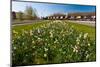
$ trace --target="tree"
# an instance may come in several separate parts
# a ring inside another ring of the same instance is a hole
[[[37,12],[35,8],[34,9],[30,6],[26,6],[25,14],[25,18],[30,20],[38,18],[37,17],[37,13],[35,12]]]
[[[16,19],[16,12],[13,11],[12,14],[12,18],[13,20]]]
[[[16,18],[19,20],[23,20],[23,13],[20,11],[16,13]]]

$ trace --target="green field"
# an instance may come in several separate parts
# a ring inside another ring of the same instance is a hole
[[[69,24],[70,26],[74,26],[75,29],[80,32],[88,33],[91,38],[91,39],[95,39],[96,35],[95,37],[96,32],[95,31],[95,27],[84,25],[71,22],[63,21]],[[16,26],[12,26],[12,30],[17,30],[15,31],[21,32],[22,29],[27,30],[39,28],[41,25],[46,24],[50,22],[50,20],[46,20],[48,21],[44,21],[36,23],[25,25]]]
[[[52,21],[48,20],[46,21],[36,22],[32,24],[24,25],[20,25],[12,26],[12,59],[13,63],[12,64],[16,66],[17,65],[21,65],[40,64],[44,64],[61,63],[65,63],[80,62],[84,62],[95,61],[96,59],[96,48],[95,31],[95,27],[83,25],[82,24],[78,24],[62,20],[63,21],[59,20]]]

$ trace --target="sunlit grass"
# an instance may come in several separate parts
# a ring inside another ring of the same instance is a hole
[[[90,26],[81,24],[79,24],[71,22],[63,21],[69,24],[70,26],[73,25],[76,30],[80,32],[88,33],[91,38],[91,39],[95,39],[96,35],[95,36],[96,30],[95,32],[95,27]],[[48,21],[44,21],[36,23],[25,25],[21,25],[17,26],[19,25],[15,26],[12,26],[12,29],[20,32],[22,29],[27,30],[39,28],[41,25],[46,24],[50,22],[50,20]]]
[[[13,65],[21,65],[40,64],[63,63],[80,62],[84,62],[95,61],[96,59],[96,44],[94,39],[92,40],[89,35],[90,35],[89,30],[92,27],[83,25],[82,26],[78,24],[71,23],[57,20],[57,21],[42,22],[30,25],[22,25],[21,30],[19,27],[21,26],[14,26],[12,32],[12,57]],[[84,27],[84,31],[82,31],[83,29]],[[78,26],[80,27],[77,27]],[[27,27],[29,28],[26,28]],[[79,28],[81,29],[78,29]],[[87,30],[89,31],[86,31]]]

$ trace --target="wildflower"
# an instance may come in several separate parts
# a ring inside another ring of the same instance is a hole
[[[25,34],[29,33],[27,32],[29,31],[24,31]]]
[[[89,54],[87,54],[86,57],[87,59],[89,56]]]
[[[47,57],[47,54],[44,54],[44,57]]]
[[[79,51],[75,48],[74,47],[73,52],[77,52],[76,53]]]
[[[80,42],[79,36],[78,38],[77,36],[76,42]]]
[[[40,33],[40,29],[38,29],[37,32]]]
[[[79,38],[83,37],[82,36],[82,31],[79,35]]]
[[[56,48],[56,46],[53,46],[53,48]]]
[[[75,45],[74,49],[73,47],[73,52],[76,52],[77,53],[79,48],[77,48],[79,47]]]
[[[18,39],[20,39],[20,36],[17,36]]]
[[[28,56],[27,53],[26,56]]]
[[[13,32],[14,34],[18,34],[18,31],[17,33],[14,29]]]
[[[85,33],[84,35],[84,39],[86,39],[88,35],[88,33]]]
[[[16,50],[16,47],[14,47],[14,50]]]
[[[54,42],[55,43],[59,42],[58,41],[57,38]]]
[[[35,46],[31,47],[34,48],[35,48]]]
[[[38,36],[34,35],[35,38],[38,38]]]
[[[35,43],[33,39],[32,43],[34,44]]]
[[[30,35],[33,35],[32,30],[30,30]]]
[[[47,41],[49,39],[44,39]]]
[[[34,56],[35,54],[36,53],[31,54]]]
[[[23,41],[22,45],[26,44],[24,43]]]
[[[88,46],[90,46],[90,43],[88,43]]]
[[[50,46],[50,44],[47,45]]]
[[[65,36],[65,34],[62,34],[62,36]]]
[[[76,50],[76,54],[78,51],[79,50]]]
[[[38,40],[40,40],[42,39],[38,37]]]
[[[48,49],[46,48],[43,49],[46,51],[48,51]]]
[[[53,34],[51,30],[49,33],[50,33],[50,37],[53,38]]]
[[[79,42],[76,43],[79,44]]]

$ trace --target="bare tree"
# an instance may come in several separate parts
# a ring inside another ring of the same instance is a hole
[[[23,13],[20,11],[16,13],[16,18],[19,20],[23,20]]]
[[[38,18],[37,17],[37,13],[35,12],[37,12],[35,8],[34,9],[30,6],[26,6],[25,14],[25,18],[30,20]]]

